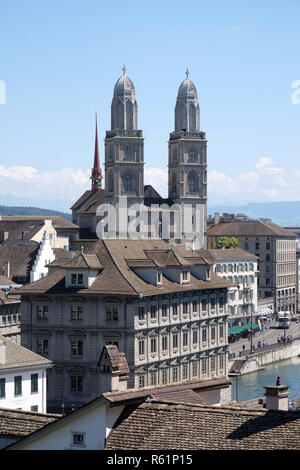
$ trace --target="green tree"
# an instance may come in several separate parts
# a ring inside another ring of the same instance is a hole
[[[226,249],[233,248],[237,248],[238,246],[238,242],[237,238],[233,237],[229,237],[223,236],[217,239],[216,245],[216,249],[222,249],[223,247]]]

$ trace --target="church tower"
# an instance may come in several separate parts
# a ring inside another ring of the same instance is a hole
[[[170,135],[169,144],[168,167],[168,186],[169,198],[181,206],[183,211],[185,205],[190,204],[193,208],[193,214],[195,213],[196,207],[200,208],[203,215],[203,219],[201,223],[201,233],[198,234],[202,240],[200,248],[205,247],[206,241],[207,195],[207,141],[204,133],[200,129],[200,111],[196,87],[189,78],[189,72],[187,69],[186,74],[186,78],[181,84],[179,88],[175,109],[175,130]],[[195,215],[193,215],[193,223],[195,220]]]
[[[105,198],[106,202],[114,204],[118,202],[120,197],[126,196],[129,205],[136,203],[143,203],[144,195],[144,139],[142,135],[142,130],[138,130],[137,114],[138,108],[137,104],[134,84],[126,74],[126,69],[124,65],[122,75],[115,84],[113,97],[111,107],[111,130],[106,132],[105,147]]]

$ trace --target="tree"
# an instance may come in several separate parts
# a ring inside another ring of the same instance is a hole
[[[238,242],[237,238],[233,237],[229,237],[223,236],[217,239],[216,245],[216,249],[220,249],[224,248],[226,249],[233,248],[237,248],[238,246]]]

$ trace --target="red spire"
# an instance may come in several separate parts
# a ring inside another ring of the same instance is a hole
[[[96,189],[101,188],[102,176],[101,168],[100,167],[99,155],[98,140],[97,119],[97,113],[96,116],[96,126],[95,143],[94,164],[92,171],[91,180],[92,178],[92,189]]]

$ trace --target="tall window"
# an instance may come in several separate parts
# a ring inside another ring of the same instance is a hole
[[[162,351],[166,351],[168,348],[168,337],[169,336],[165,335],[163,336],[162,337]]]
[[[124,180],[124,188],[126,192],[132,192],[133,190],[133,178],[130,174],[126,174]]]
[[[72,306],[71,309],[71,320],[83,320],[83,310],[81,306]]]
[[[196,177],[193,172],[188,175],[188,191],[189,193],[193,193],[197,192],[196,185]]]
[[[188,333],[189,332],[185,331],[183,333],[183,346],[186,346],[184,347],[188,346]]]
[[[83,390],[83,376],[75,375],[77,376],[72,376],[70,377],[71,383],[71,392],[82,392]]]
[[[192,376],[195,377],[198,375],[198,365],[197,363],[193,363],[192,366]]]
[[[202,341],[204,344],[207,340],[207,329],[205,328],[203,329],[202,330]]]
[[[43,355],[48,355],[48,339],[37,339],[37,353]]]
[[[192,338],[193,344],[197,344],[198,342],[198,331],[195,329],[194,329],[192,334]]]
[[[211,328],[211,340],[215,340],[216,338],[216,328],[217,327],[213,326]]]
[[[182,370],[182,380],[187,380],[188,378],[188,367],[187,365],[183,365]]]
[[[162,370],[162,382],[163,386],[165,384],[167,384],[167,370]]]
[[[14,392],[15,396],[16,396],[22,395],[22,376],[15,376],[14,379]]]
[[[172,382],[175,383],[173,382],[178,382],[178,367],[173,367],[172,370]]]
[[[202,375],[206,375],[207,373],[207,359],[203,359],[205,360],[202,360],[201,367],[201,371]]]
[[[162,317],[167,317],[167,304],[162,304]]]
[[[155,305],[151,305],[150,309],[151,315],[151,319],[156,319],[156,307]]]
[[[125,158],[126,160],[131,161],[133,158],[133,151],[131,146],[129,145],[127,145],[125,151]]]
[[[72,340],[71,343],[71,355],[74,356],[82,356],[83,354],[83,341],[81,340]]]
[[[31,374],[31,393],[35,393],[38,392],[38,374]]]
[[[114,307],[106,307],[106,321],[118,321],[118,308]]]
[[[183,314],[188,314],[188,304],[189,303],[185,302],[183,304]]]
[[[198,309],[198,304],[197,300],[193,300],[192,307],[193,305],[193,313],[196,313]]]
[[[157,342],[156,338],[151,338],[151,353],[156,353],[157,351]]]
[[[40,320],[44,320],[48,319],[48,306],[42,305],[38,305],[37,308],[37,319]]]
[[[173,333],[172,338],[172,345],[174,349],[177,348],[178,348],[178,335],[177,333]]]
[[[145,314],[144,307],[139,307],[139,311],[138,309],[139,315],[139,320],[141,320],[141,321],[145,319]]]
[[[157,384],[157,372],[151,372],[150,375],[150,385],[152,385],[152,386]]]
[[[145,377],[144,375],[140,375],[139,378],[139,387],[141,388],[145,386]]]
[[[145,354],[145,341],[144,339],[140,339],[138,342],[139,348],[139,355],[142,356]]]
[[[178,304],[173,304],[173,316],[178,316]]]
[[[5,378],[1,378],[0,381],[0,398],[5,398],[5,383],[6,379]]]

